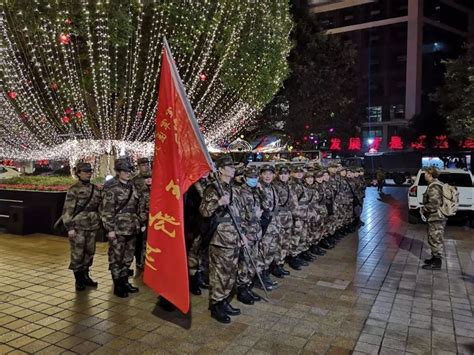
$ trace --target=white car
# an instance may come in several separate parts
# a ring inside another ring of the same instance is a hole
[[[0,180],[4,179],[8,179],[21,176],[21,173],[15,169],[11,167],[5,166],[0,166]]]
[[[459,169],[445,169],[440,171],[439,181],[458,187],[457,188],[459,192],[459,208],[456,215],[465,215],[471,218],[471,225],[472,225],[474,213],[474,195],[473,178],[472,174],[469,170]],[[417,223],[420,219],[420,212],[419,210],[423,204],[423,195],[427,188],[427,184],[423,170],[419,170],[416,177],[413,185],[409,188],[408,193],[409,217],[409,223]]]

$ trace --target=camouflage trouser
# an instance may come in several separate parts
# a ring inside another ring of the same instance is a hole
[[[292,235],[293,223],[293,219],[291,213],[280,213],[278,216],[278,221],[281,227],[280,232],[278,236],[277,247],[274,260],[277,265],[284,265],[286,257],[288,256],[290,250],[290,246]]]
[[[241,247],[233,248],[225,248],[213,245],[210,245],[209,250],[209,286],[210,284],[209,295],[210,303],[215,304],[229,297],[236,281],[240,248]]]
[[[96,237],[98,230],[76,230],[76,236],[74,240],[70,240],[70,248],[71,252],[69,269],[75,272],[85,270],[91,267],[96,247]]]
[[[262,237],[259,244],[260,251],[257,260],[257,267],[260,272],[268,269],[274,260],[277,252],[278,246],[279,234],[279,230],[277,222],[273,220],[268,227],[267,231]]]
[[[295,257],[302,252],[301,245],[306,241],[308,230],[306,221],[302,220],[296,220],[293,226],[292,235],[290,243],[290,256]]]
[[[250,257],[256,262],[258,255],[258,243],[252,240],[248,240],[248,253],[243,246],[240,249],[238,265],[237,281],[236,282],[237,286],[247,286],[251,284],[256,273],[256,271],[251,261],[250,262]]]
[[[208,258],[209,252],[208,248],[203,248],[202,243],[202,237],[198,235],[193,241],[188,253],[188,267],[189,275],[194,275],[197,271],[202,271],[206,272],[208,268],[208,264],[209,262]]]
[[[141,267],[143,268],[145,261],[146,250],[147,238],[147,231],[145,230],[144,232],[140,232],[136,237],[135,246],[135,258],[137,266]]]
[[[432,256],[438,257],[442,257],[443,253],[443,240],[444,232],[446,224],[446,220],[439,221],[430,221],[427,223],[428,237],[428,243],[431,249]]]
[[[113,280],[118,278],[128,276],[128,270],[133,261],[134,254],[135,248],[135,236],[131,236],[117,235],[113,241],[109,241],[109,248],[108,252],[109,258],[109,269],[111,272]]]

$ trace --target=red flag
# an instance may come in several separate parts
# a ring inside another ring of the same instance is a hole
[[[206,173],[212,170],[212,162],[206,147],[174,62],[166,38],[164,42],[159,90],[159,101],[156,119],[154,163],[153,167],[148,226],[144,281],[148,286],[172,303],[185,314],[189,311],[189,295],[188,274],[184,230],[183,195],[191,185]]]

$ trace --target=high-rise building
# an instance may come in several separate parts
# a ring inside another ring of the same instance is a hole
[[[385,150],[390,136],[394,135],[407,125],[414,115],[435,109],[428,96],[443,82],[444,67],[442,60],[456,57],[463,52],[462,46],[474,34],[474,0],[308,0],[299,4],[317,17],[321,25],[326,29],[328,34],[340,36],[345,40],[353,43],[358,51],[357,70],[358,74],[357,95],[361,103],[367,107],[367,115],[363,124],[363,141],[376,137],[382,137],[381,149]]]

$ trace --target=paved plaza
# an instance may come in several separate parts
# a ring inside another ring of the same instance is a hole
[[[272,303],[261,302],[253,306],[246,306],[234,300],[232,304],[241,308],[243,312],[228,325],[219,324],[209,316],[207,290],[200,296],[192,296],[192,313],[186,317],[175,312],[168,314],[156,306],[156,297],[142,282],[139,275],[133,282],[140,286],[140,292],[123,300],[112,294],[112,282],[108,269],[106,243],[98,243],[92,275],[99,283],[99,288],[75,293],[72,272],[68,270],[69,246],[65,238],[42,235],[18,236],[0,234],[0,353],[77,354],[189,354],[363,354],[437,354],[474,353],[474,236],[472,229],[458,225],[447,227],[445,248],[447,257],[441,271],[421,270],[422,261],[428,254],[423,224],[409,225],[407,221],[406,188],[388,187],[380,198],[373,187],[367,190],[363,219],[366,224],[358,233],[348,236],[326,255],[301,271],[295,271],[281,282],[279,288],[271,292]]]

